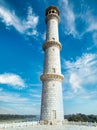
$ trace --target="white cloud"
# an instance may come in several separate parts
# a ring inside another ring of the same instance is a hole
[[[20,114],[39,114],[40,110],[40,101],[38,100],[33,99],[35,98],[31,98],[15,93],[9,92],[5,92],[3,91],[0,95],[0,102],[2,102],[1,106],[0,107],[0,114],[5,114],[3,113],[8,114],[17,114],[15,113]]]
[[[97,45],[97,35],[94,33],[97,33],[97,18],[93,12],[91,11],[94,9],[90,8],[90,5],[84,1],[83,0],[83,4],[81,0],[80,2],[81,4],[80,13],[76,12],[78,11],[74,12],[74,8],[76,8],[76,5],[74,5],[71,3],[69,3],[69,0],[61,0],[59,4],[60,4],[61,14],[62,14],[61,17],[62,28],[65,30],[63,30],[66,35],[73,35],[73,37],[79,39],[83,37],[86,33],[88,33],[92,32],[91,36],[92,36],[94,44]],[[88,5],[89,7],[86,6]],[[80,22],[75,22],[78,21]]]
[[[33,94],[32,96],[35,98],[41,98],[41,95],[39,94]]]
[[[13,110],[15,109],[10,108],[7,106],[8,107],[4,106],[0,106],[0,114],[18,114],[17,111]]]
[[[97,27],[96,20],[97,22],[97,17],[95,17],[89,10],[87,14],[87,20],[84,15],[84,19],[85,18],[88,25],[86,32],[87,31],[88,32],[97,31]]]
[[[16,16],[14,12],[10,12],[8,9],[1,7],[0,8],[0,18],[2,19],[2,23],[3,21],[6,25],[7,26],[11,26],[15,27],[15,29],[21,33],[25,30],[23,29],[20,19]]]
[[[95,54],[84,54],[83,56],[76,59],[76,61],[65,61],[65,65],[64,69],[66,69],[65,80],[68,80],[65,82],[68,82],[74,91],[75,92],[77,92],[82,89],[83,90],[85,90],[88,85],[88,88],[92,86],[93,85],[95,86],[97,83],[97,68],[96,70],[97,62],[97,55]]]
[[[75,21],[76,17],[73,11],[71,6],[69,5],[68,0],[62,0],[60,3],[60,4],[62,11],[61,12],[62,16],[61,20],[63,25],[62,25],[64,28],[65,33],[64,31],[64,33],[68,35],[72,34],[74,37],[77,35],[77,29],[76,31]]]
[[[81,88],[80,83],[81,85],[81,82],[77,74],[75,73],[71,73],[69,81],[74,91],[74,92],[78,92],[76,91]]]
[[[85,31],[84,29],[83,35],[86,33],[92,32],[92,35],[91,33],[94,45],[97,45],[97,25],[96,20],[97,22],[97,17],[93,14],[92,13],[89,9],[86,14],[86,15],[83,16],[83,18],[85,21],[87,25],[87,27]]]
[[[42,33],[42,39],[45,40],[46,40],[46,33],[45,31],[43,35]]]
[[[28,13],[27,20],[25,20],[23,21],[23,25],[25,32],[29,35],[38,35],[38,33],[36,29],[38,22],[38,16],[36,16],[33,12],[32,8],[30,6],[28,9]]]
[[[26,86],[24,80],[18,75],[11,73],[3,73],[5,74],[0,74],[0,84],[5,84],[15,87],[21,87],[22,88]]]
[[[32,8],[30,6],[28,9],[28,14],[27,19],[22,20],[18,17],[16,15],[14,11],[13,12],[9,10],[6,8],[0,6],[0,17],[3,23],[4,22],[5,23],[7,27],[12,26],[19,32],[23,34],[30,35],[38,35],[37,31],[38,17],[39,16],[36,16],[33,12]]]
[[[36,110],[37,105],[36,107],[36,104],[31,103],[29,104],[24,104],[26,105],[22,104],[13,104],[7,105],[9,104],[0,106],[0,114],[23,114],[26,115],[24,114],[31,115],[39,115],[40,113],[40,108],[39,106]],[[17,110],[17,108],[18,108],[18,109]]]
[[[6,102],[14,104],[15,103],[20,103],[18,104],[28,101],[28,99],[24,97],[20,97],[20,95],[18,94],[6,92],[3,91],[0,95],[0,101]]]
[[[33,88],[29,90],[29,94],[31,96],[31,98],[38,99],[39,100],[41,99],[41,88],[40,87],[39,88]],[[41,84],[36,84],[36,87],[41,86]],[[35,87],[35,85],[33,85],[33,87]],[[32,85],[31,85],[32,86]]]

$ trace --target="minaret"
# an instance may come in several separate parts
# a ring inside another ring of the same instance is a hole
[[[42,94],[41,109],[41,113],[40,120],[51,122],[63,121],[64,117],[63,106],[62,87],[62,81],[64,78],[65,77],[61,74],[60,57],[60,51],[62,47],[60,41],[59,43],[58,25],[58,24],[60,21],[59,15],[60,13],[57,7],[53,6],[51,6],[46,9],[46,23],[47,27],[46,34],[46,40],[44,44],[43,45],[43,49],[45,53],[44,66],[44,71],[40,78],[42,81]]]

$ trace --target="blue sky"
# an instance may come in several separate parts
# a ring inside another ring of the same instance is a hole
[[[60,15],[61,21],[59,25],[59,31],[60,41],[63,47],[61,53],[61,60],[62,72],[65,77],[63,84],[64,113],[67,114],[77,113],[92,114],[97,114],[97,1],[95,0],[89,1],[91,0],[79,0],[81,1],[75,0],[48,0],[50,1],[44,0],[11,0],[0,0],[0,113],[9,114],[39,114],[40,112],[41,96],[42,84],[40,80],[40,75],[42,74],[43,70],[44,53],[42,49],[42,46],[45,40],[46,25],[45,22],[45,10],[48,6],[53,5],[57,6],[60,10]]]

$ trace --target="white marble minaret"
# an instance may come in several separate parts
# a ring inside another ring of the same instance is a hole
[[[64,78],[65,77],[61,74],[60,57],[60,51],[62,47],[60,41],[59,43],[58,25],[59,21],[60,23],[59,12],[58,8],[54,6],[51,6],[46,9],[46,23],[47,27],[46,34],[46,40],[43,46],[43,49],[45,53],[44,66],[44,71],[40,78],[42,81],[42,94],[41,109],[41,113],[40,120],[48,121],[53,122],[62,121],[64,118],[63,106],[62,89],[62,81]]]

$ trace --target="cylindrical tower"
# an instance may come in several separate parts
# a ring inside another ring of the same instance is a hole
[[[59,41],[58,26],[59,20],[60,22],[59,13],[60,13],[57,7],[53,6],[51,6],[46,9],[46,22],[47,26],[46,33],[46,41],[43,45],[43,49],[45,53],[44,66],[44,71],[40,78],[42,81],[42,96],[41,107],[41,111],[40,120],[53,121],[51,122],[58,121],[62,121],[64,118],[63,106],[62,89],[62,81],[64,78],[64,77],[61,73],[60,59],[60,55],[61,43]]]

